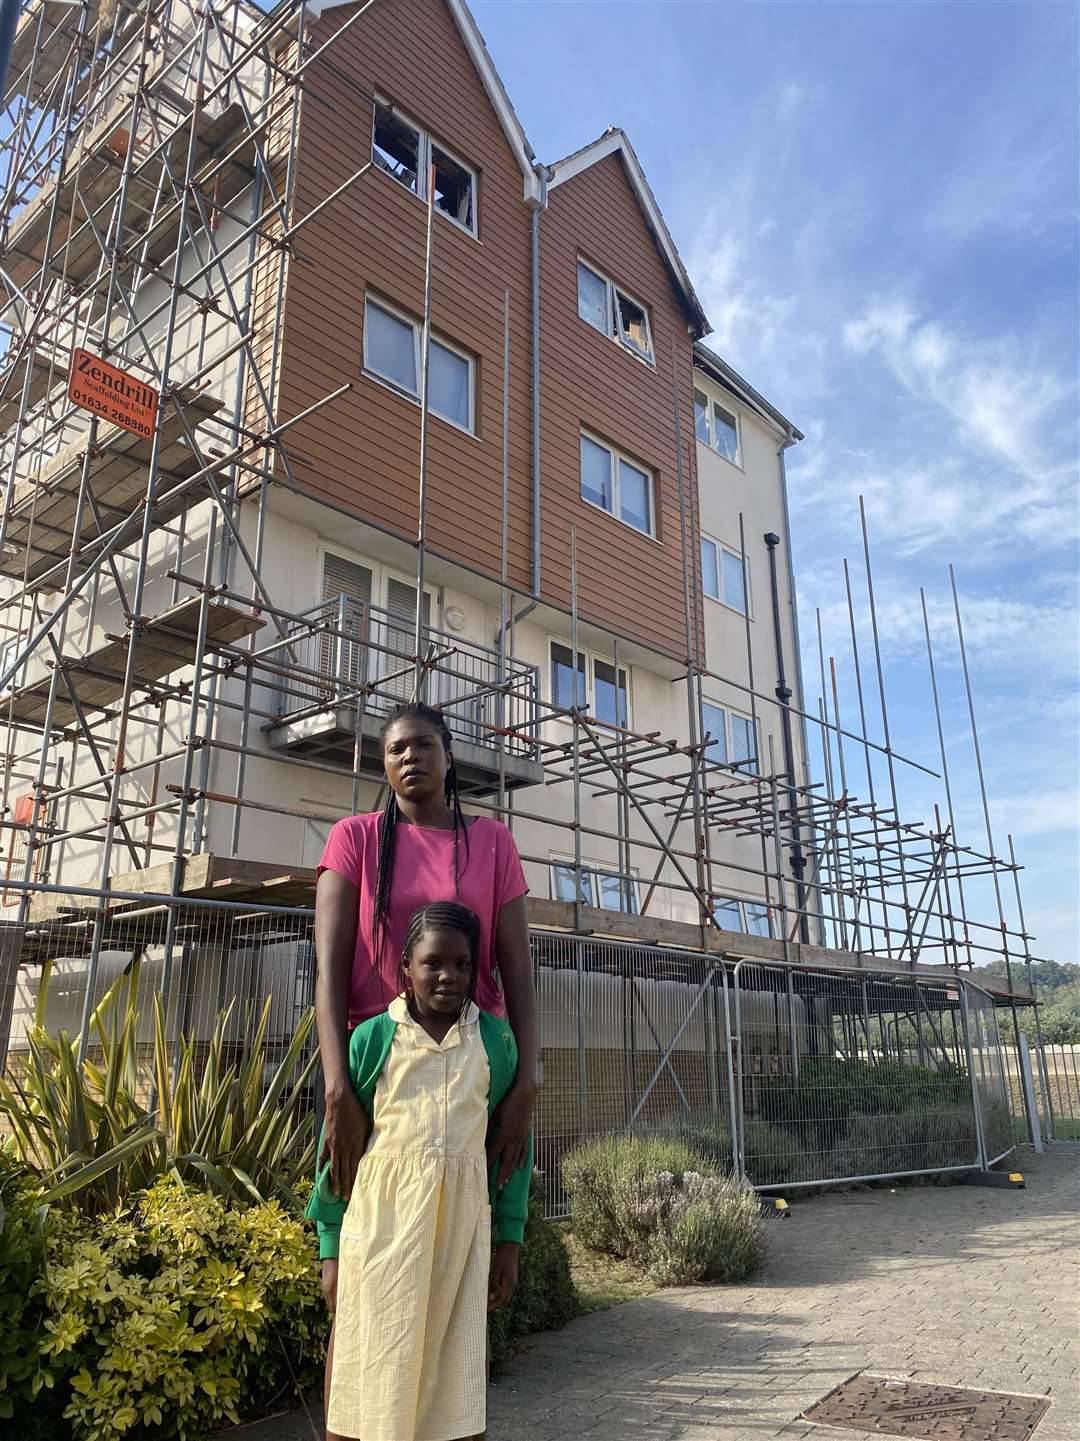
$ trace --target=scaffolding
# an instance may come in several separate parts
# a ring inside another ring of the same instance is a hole
[[[955,578],[951,591],[986,833],[976,845],[960,839],[926,598],[922,597],[929,689],[940,747],[935,769],[900,754],[891,739],[867,518],[860,514],[871,658],[844,562],[851,654],[827,656],[818,621],[819,697],[802,708],[784,673],[775,535],[764,536],[781,672],[763,677],[747,616],[744,653],[707,667],[694,620],[701,598],[686,447],[675,416],[687,651],[677,664],[687,727],[648,734],[544,697],[535,669],[514,659],[514,629],[543,595],[517,593],[507,579],[509,452],[503,409],[503,498],[499,644],[481,646],[425,618],[427,365],[435,230],[429,185],[421,395],[415,615],[405,617],[344,594],[301,611],[280,603],[264,546],[272,495],[295,492],[288,433],[312,412],[335,406],[349,384],[282,418],[277,392],[288,269],[304,263],[304,228],[370,172],[371,161],[302,213],[295,200],[297,139],[303,98],[338,44],[377,0],[356,5],[318,41],[311,0],[285,0],[268,15],[245,0],[33,0],[20,17],[7,80],[0,168],[4,197],[0,260],[0,705],[5,761],[0,806],[6,916],[26,939],[23,965],[40,964],[36,926],[87,960],[82,1033],[95,1003],[97,965],[139,895],[257,897],[272,905],[311,902],[311,873],[267,864],[211,882],[205,835],[211,811],[232,815],[231,859],[240,866],[244,816],[310,817],[304,809],[269,803],[246,783],[249,761],[269,758],[347,778],[356,810],[362,783],[378,776],[378,726],[391,707],[415,695],[443,707],[472,809],[570,834],[576,899],[533,905],[533,922],[583,934],[607,931],[738,958],[803,965],[853,956],[895,969],[934,965],[961,971],[1001,957],[1008,975],[1000,1000],[1024,1003],[1018,972],[1034,960],[1021,909],[1019,863],[995,849]],[[149,436],[73,403],[67,383],[75,347],[119,367],[161,399]],[[761,753],[723,761],[702,722],[702,685],[712,680],[744,696]],[[615,913],[588,905],[581,886],[590,841],[615,847],[618,888],[641,885],[641,903]],[[762,898],[772,935],[749,936],[724,926],[716,905],[735,874]],[[163,989],[201,911],[162,906]],[[943,800],[929,822],[902,813],[903,775],[940,780]],[[819,780],[798,775],[792,735],[816,736]],[[580,654],[581,615],[572,542],[571,655]],[[566,800],[558,818],[529,800],[536,786]],[[212,757],[234,778],[227,790],[210,787]],[[616,674],[631,643],[627,636],[609,636]],[[73,854],[94,878],[64,879]],[[598,822],[595,801],[614,807],[615,828]],[[504,396],[512,317],[505,297]],[[691,917],[685,924],[656,916],[662,903]],[[840,713],[854,686],[857,722]],[[523,860],[549,867],[551,856],[523,850]],[[740,516],[741,560],[751,552]]]

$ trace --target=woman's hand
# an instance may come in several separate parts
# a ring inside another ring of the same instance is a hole
[[[494,1127],[493,1136],[488,1149],[489,1163],[498,1163],[497,1186],[502,1187],[516,1169],[525,1164],[528,1153],[528,1141],[537,1089],[535,1084],[523,1079],[517,1082],[495,1109],[493,1116]]]
[[[489,1272],[488,1311],[495,1312],[507,1305],[512,1297],[516,1288],[518,1276],[518,1262],[520,1247],[517,1243],[506,1242],[498,1244],[494,1251]]]
[[[330,1162],[330,1185],[332,1192],[346,1202],[350,1199],[358,1167],[371,1132],[370,1119],[351,1088],[347,1087],[335,1092],[327,1092],[325,1117],[323,1131],[323,1145],[318,1164],[322,1166],[328,1157]]]
[[[329,1313],[332,1318],[336,1311],[336,1299],[338,1268],[338,1258],[324,1258],[321,1265],[321,1291]]]

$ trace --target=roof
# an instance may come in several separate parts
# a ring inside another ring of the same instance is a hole
[[[552,189],[573,178],[612,154],[618,154],[655,240],[692,319],[694,332],[698,337],[708,334],[711,328],[636,154],[625,132],[617,127],[611,127],[596,140],[549,167],[548,188]]]
[[[447,7],[456,24],[509,144],[522,171],[525,201],[536,206],[543,202],[543,185],[537,171],[535,154],[527,138],[480,32],[465,0],[446,0]],[[358,0],[309,0],[308,11],[316,19],[329,10],[355,4]]]
[[[794,441],[801,441],[806,437],[791,422],[746,381],[722,358],[699,340],[694,345],[694,363],[713,379],[732,391],[749,406],[775,425]]]

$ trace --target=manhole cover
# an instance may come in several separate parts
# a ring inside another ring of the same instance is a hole
[[[861,1374],[851,1378],[805,1412],[802,1419],[841,1428],[934,1441],[1027,1441],[1050,1405],[1048,1399],[987,1392],[895,1380]]]

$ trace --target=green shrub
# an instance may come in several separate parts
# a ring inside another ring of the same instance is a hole
[[[913,1111],[896,1114],[856,1115],[849,1118],[837,1164],[845,1167],[838,1174],[856,1176],[890,1175],[894,1173],[942,1169],[973,1164],[977,1159],[977,1141],[974,1117],[970,1108],[954,1106],[927,1112]]]
[[[577,1239],[590,1248],[643,1264],[661,1284],[684,1284],[707,1279],[731,1281],[748,1277],[758,1266],[762,1255],[763,1233],[757,1196],[726,1169],[678,1139],[630,1135],[612,1135],[578,1148],[563,1158],[562,1179],[571,1199],[572,1222]]]
[[[221,1011],[208,1045],[200,1056],[191,1040],[170,1041],[159,997],[154,1000],[153,1072],[157,1103],[152,1112],[142,1099],[136,1042],[139,1016],[129,1004],[121,1015],[121,992],[114,989],[94,1014],[98,1056],[78,1062],[79,1039],[50,1037],[38,1027],[30,1035],[26,1070],[21,1080],[0,1081],[0,1115],[7,1123],[16,1155],[42,1175],[45,1202],[54,1202],[78,1193],[80,1210],[107,1213],[166,1174],[174,1173],[238,1202],[277,1197],[298,1213],[303,1207],[297,1190],[314,1166],[313,1118],[304,1109],[305,1088],[318,1057],[302,1058],[313,1023],[312,1011],[301,1018],[287,1051],[269,1078],[265,1041],[270,1012],[269,998],[239,1059],[228,1060],[232,1006]]]
[[[503,1310],[489,1316],[489,1340],[493,1374],[498,1374],[507,1366],[519,1341],[530,1334],[559,1328],[584,1311],[571,1277],[568,1257],[558,1228],[544,1219],[544,1202],[539,1184],[534,1181],[530,1195],[528,1215],[519,1263],[518,1285],[510,1304]]]
[[[571,1198],[574,1232],[580,1241],[593,1250],[622,1257],[633,1254],[639,1241],[648,1235],[647,1197],[643,1189],[650,1178],[668,1171],[681,1181],[684,1171],[716,1172],[709,1160],[680,1140],[658,1135],[613,1134],[596,1139],[572,1150],[562,1158],[561,1172],[563,1184]]]
[[[41,1303],[35,1292],[44,1263],[44,1236],[37,1201],[37,1188],[29,1174],[14,1158],[0,1150],[0,1420],[10,1420],[17,1411],[23,1419],[22,1441],[45,1435],[30,1404],[40,1366]]]
[[[764,1230],[757,1194],[729,1176],[702,1177],[688,1171],[682,1179],[682,1197],[672,1205],[664,1224],[658,1227],[649,1249],[649,1273],[660,1285],[683,1285],[703,1281],[733,1283],[747,1279],[760,1267],[764,1251]]]
[[[115,1441],[142,1436],[196,1438],[268,1405],[291,1389],[293,1374],[301,1385],[313,1385],[321,1369],[328,1321],[319,1290],[319,1269],[306,1227],[273,1202],[239,1208],[201,1190],[188,1190],[178,1178],[166,1178],[111,1216],[89,1216],[53,1207],[46,1221],[46,1268],[39,1285],[45,1303],[42,1350],[45,1387],[33,1404],[50,1413],[50,1438],[71,1434],[75,1441]]]

